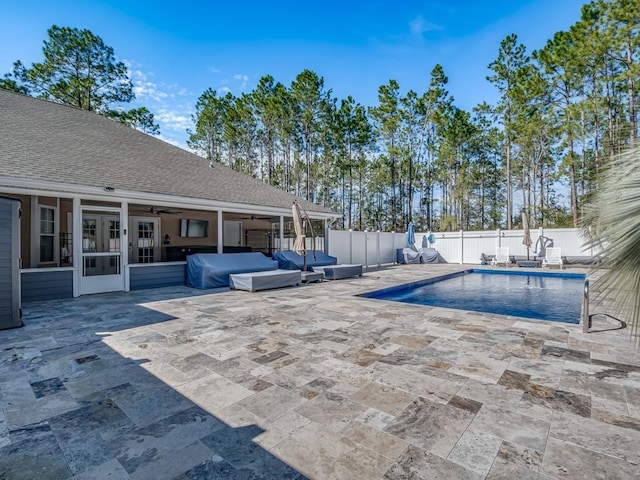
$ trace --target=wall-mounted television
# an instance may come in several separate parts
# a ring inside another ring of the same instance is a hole
[[[180,237],[208,237],[208,221],[204,220],[186,219],[181,219],[180,224]]]

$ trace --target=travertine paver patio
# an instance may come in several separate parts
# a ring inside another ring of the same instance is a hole
[[[258,293],[236,292],[211,293],[182,288],[102,295],[25,305],[25,327],[0,333],[0,478],[15,479],[159,479],[163,478],[296,479],[522,479],[639,478],[640,472],[640,360],[624,331],[583,334],[578,326],[356,298],[353,294],[460,269],[460,265],[408,265],[367,273],[361,278]]]

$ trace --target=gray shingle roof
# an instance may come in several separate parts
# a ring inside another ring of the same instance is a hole
[[[294,196],[251,177],[218,164],[210,168],[208,160],[94,113],[7,91],[0,89],[0,176],[98,187],[111,186],[120,190],[187,197],[196,199],[283,208],[291,208]],[[322,213],[336,213],[312,203],[301,201],[307,210]]]

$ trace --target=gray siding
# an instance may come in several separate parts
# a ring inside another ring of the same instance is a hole
[[[12,243],[13,213],[12,204],[8,202],[0,202],[0,312],[8,314],[13,308],[12,280],[13,272],[13,247]]]
[[[73,271],[69,270],[67,271],[54,271],[24,272],[21,274],[22,294],[22,302],[38,301],[73,297]]]
[[[20,202],[16,199],[0,197],[0,328],[13,328],[21,325],[20,314],[20,293],[18,260],[20,252],[20,227],[19,214]]]
[[[172,265],[150,266],[145,267],[141,266],[130,268],[130,290],[137,290],[182,285],[186,285],[186,264]]]

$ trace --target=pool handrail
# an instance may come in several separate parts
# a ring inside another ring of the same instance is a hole
[[[583,328],[583,333],[588,333],[591,326],[591,321],[589,313],[589,280],[585,278],[583,299],[582,306],[582,313],[581,317]]]

